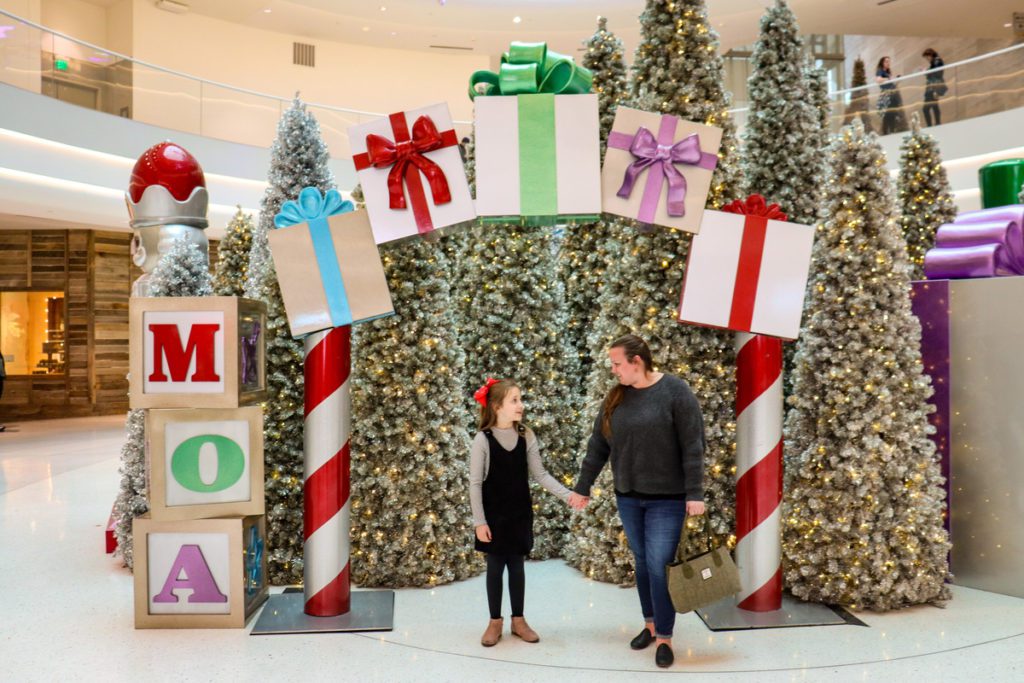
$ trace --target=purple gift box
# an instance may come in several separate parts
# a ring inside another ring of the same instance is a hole
[[[924,261],[925,276],[930,280],[1024,275],[1024,205],[1012,205],[960,214],[953,223],[941,226],[936,233],[935,247],[926,253]]]

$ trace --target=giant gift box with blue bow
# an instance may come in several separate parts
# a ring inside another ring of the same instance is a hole
[[[722,136],[722,129],[682,120],[674,116],[647,112],[622,106],[617,108],[602,170],[603,212],[635,219],[644,224],[664,226],[694,233],[699,231]]]
[[[344,201],[336,190],[329,190],[325,197],[315,188],[304,188],[297,201],[286,201],[275,220],[276,228],[267,235],[292,336],[298,338],[315,332],[392,315],[394,311],[378,249],[365,211],[353,211],[352,202]]]

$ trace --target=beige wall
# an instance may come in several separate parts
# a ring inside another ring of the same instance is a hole
[[[135,0],[133,16],[134,41],[133,52],[135,58],[185,73],[263,93],[290,98],[298,91],[304,101],[375,112],[387,113],[447,100],[455,119],[472,119],[472,105],[466,94],[470,73],[489,66],[488,55],[454,55],[376,48],[316,40],[259,30],[192,14],[178,15],[159,10],[146,0]],[[176,77],[135,68],[135,119],[160,125],[267,147],[273,140],[281,110],[265,100],[208,85],[202,88]],[[333,156],[349,156],[345,127],[359,121],[357,117],[315,110]],[[292,65],[292,41],[316,44],[316,68]],[[168,36],[187,36],[187,40],[170,40]]]

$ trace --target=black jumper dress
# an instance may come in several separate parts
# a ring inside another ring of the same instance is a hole
[[[500,555],[528,555],[533,548],[533,514],[528,472],[526,439],[523,435],[519,435],[515,448],[510,451],[501,446],[490,430],[485,430],[489,448],[489,464],[487,476],[482,485],[482,498],[485,515],[492,537],[491,542],[485,543],[476,538],[475,547],[478,551]]]

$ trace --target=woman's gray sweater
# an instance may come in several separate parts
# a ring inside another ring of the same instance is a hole
[[[703,501],[703,466],[705,445],[704,424],[698,401],[685,381],[672,375],[666,374],[653,385],[639,389],[626,386],[624,398],[611,415],[611,436],[606,439],[601,430],[603,411],[597,416],[574,491],[587,497],[600,471],[610,458],[615,490],[619,493],[652,496],[684,496],[687,501]]]

